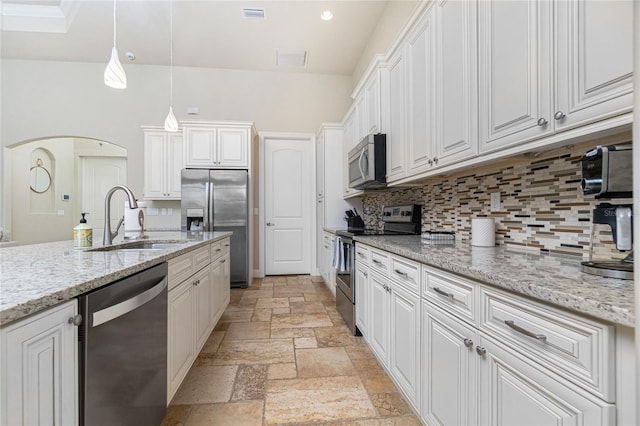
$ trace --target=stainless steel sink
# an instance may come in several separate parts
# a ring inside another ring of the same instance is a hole
[[[88,250],[89,251],[157,251],[174,248],[187,243],[191,240],[172,240],[170,241],[142,241],[130,242],[114,245],[98,247]]]

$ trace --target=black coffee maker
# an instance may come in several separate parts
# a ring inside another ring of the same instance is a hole
[[[584,272],[607,277],[625,279],[633,279],[633,217],[631,204],[614,205],[609,203],[600,203],[593,211],[589,256],[589,260],[581,263]],[[586,153],[581,160],[582,166],[582,177],[581,186],[585,195],[594,195],[598,199],[627,198],[632,198],[633,181],[632,150],[631,144],[604,147],[599,145]],[[596,259],[594,253],[594,242],[601,226],[610,229],[615,246],[618,251],[630,253],[623,259]]]

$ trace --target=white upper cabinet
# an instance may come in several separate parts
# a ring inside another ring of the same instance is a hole
[[[406,176],[407,117],[406,110],[406,78],[405,57],[404,52],[401,48],[389,61],[386,70],[388,77],[388,108],[386,136],[387,152],[387,181],[391,182]]]
[[[250,125],[244,126],[212,125],[204,124],[190,125],[184,124],[184,155],[186,167],[201,168],[249,168],[249,145],[251,134]]]
[[[632,101],[632,79],[633,5],[631,0],[609,1],[590,0],[560,1],[533,0],[510,2],[495,0],[479,1],[479,64],[480,152],[487,152],[540,138],[558,132],[582,126],[631,111]]]
[[[144,129],[144,199],[180,199],[181,195],[181,170],[184,166],[183,159],[183,137],[182,133],[173,133],[157,129]]]
[[[342,159],[341,163],[342,165],[343,198],[349,198],[355,196],[361,195],[364,191],[353,189],[349,187],[348,162],[348,152],[356,145],[356,135],[357,121],[356,117],[357,113],[355,108],[351,108],[345,117],[343,121]]]
[[[420,21],[414,31],[410,34],[406,44],[407,68],[408,68],[406,93],[408,101],[408,128],[406,140],[407,152],[407,174],[412,175],[426,170],[432,165],[435,152],[435,114],[434,106],[435,102],[434,72],[435,68],[434,57],[434,50],[435,35],[432,15],[428,14]]]
[[[435,5],[436,52],[434,61],[435,67],[435,83],[436,103],[433,109],[435,113],[436,145],[436,152],[433,159],[434,166],[446,164],[475,156],[478,149],[478,138],[477,115],[478,111],[477,84],[477,3],[473,1],[440,0]]]
[[[633,91],[632,81],[633,61],[633,0],[608,1],[576,0],[555,2],[556,66],[556,94],[554,116],[557,131],[582,125],[600,119],[631,111]]]
[[[364,84],[355,97],[356,125],[356,137],[353,146],[370,133],[378,133],[381,127],[380,124],[380,70],[376,67],[369,75]]]
[[[369,79],[368,79],[364,89],[367,105],[367,113],[365,125],[366,130],[366,134],[373,133],[378,133],[380,130],[380,83],[379,70],[377,69]]]
[[[479,72],[480,150],[485,152],[551,134],[552,89],[551,84],[552,73],[551,54],[551,3],[547,1],[530,0],[516,1],[487,0],[478,2],[479,12]]]

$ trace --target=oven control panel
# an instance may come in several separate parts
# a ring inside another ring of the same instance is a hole
[[[421,213],[421,206],[413,204],[408,205],[390,206],[384,206],[382,210],[382,218],[384,222],[416,223],[420,221]]]

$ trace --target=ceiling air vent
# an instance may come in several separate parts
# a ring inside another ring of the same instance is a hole
[[[263,8],[243,8],[242,10],[243,16],[244,18],[251,19],[265,19],[265,9]]]
[[[306,66],[307,53],[306,50],[298,49],[285,49],[275,48],[276,58],[276,66],[281,67],[298,68],[302,68]]]

